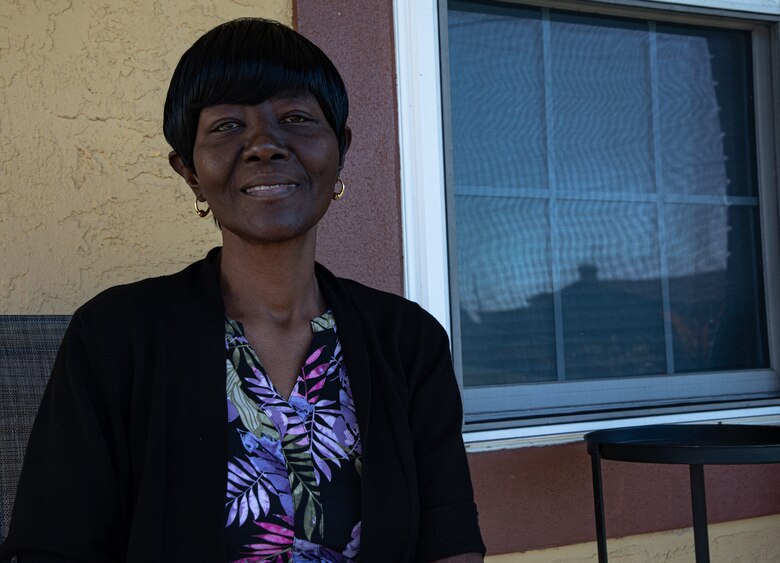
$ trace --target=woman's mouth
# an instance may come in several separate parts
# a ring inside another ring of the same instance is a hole
[[[248,195],[253,196],[270,195],[279,193],[296,188],[299,184],[291,183],[285,183],[281,184],[265,184],[257,185],[242,189],[242,192]]]

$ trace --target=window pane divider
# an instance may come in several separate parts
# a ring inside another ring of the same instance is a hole
[[[474,197],[501,197],[526,199],[531,198],[550,199],[550,190],[542,188],[522,188],[481,185],[470,185],[460,184],[456,195]],[[693,194],[682,194],[662,193],[663,203],[678,203],[696,205],[759,206],[759,198],[754,196],[701,195]],[[582,190],[575,192],[557,192],[556,199],[564,201],[574,201],[579,200],[642,203],[656,203],[658,195],[654,193],[640,194],[603,192],[592,190]]]
[[[656,217],[658,228],[658,249],[660,265],[665,349],[667,373],[671,374],[675,373],[673,336],[671,321],[671,304],[665,223],[664,188],[663,181],[661,155],[660,105],[658,87],[658,66],[656,25],[654,21],[648,21],[649,33],[649,61],[651,92],[654,175],[656,202]]]
[[[557,181],[555,169],[555,154],[553,133],[554,129],[553,122],[552,70],[551,33],[550,14],[549,8],[542,8],[542,41],[545,111],[547,170],[548,188],[547,192],[551,258],[550,264],[552,273],[555,345],[556,357],[556,376],[559,381],[565,380],[565,350],[563,326],[562,297],[562,283],[560,273],[559,254],[557,198]]]

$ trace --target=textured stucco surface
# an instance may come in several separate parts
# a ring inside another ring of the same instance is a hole
[[[167,164],[168,147],[162,135],[162,109],[170,75],[182,52],[203,32],[224,21],[241,16],[264,16],[292,24],[291,0],[110,0],[30,2],[26,0],[5,0],[0,3],[0,231],[2,266],[0,278],[0,314],[27,313],[71,313],[78,305],[106,287],[144,277],[173,272],[202,255],[221,239],[212,221],[199,219],[192,210],[193,195]]]
[[[780,514],[766,517],[709,525],[710,560],[734,563],[780,562]],[[612,539],[608,540],[609,561],[615,563],[689,563],[695,560],[694,538],[692,528]],[[541,550],[487,557],[485,563],[591,563],[597,561],[597,548],[595,542]]]

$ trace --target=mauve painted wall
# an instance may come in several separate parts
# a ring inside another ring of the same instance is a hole
[[[319,231],[319,259],[340,274],[395,293],[403,293],[403,268],[392,0],[299,0],[293,3],[296,28],[320,46],[332,58],[342,74],[350,94],[353,141],[342,177],[348,185],[345,197],[333,205]],[[535,447],[469,455],[482,532],[490,554],[514,552],[595,540],[590,466],[584,443],[559,446]],[[615,537],[691,526],[690,503],[687,467],[603,462],[608,536]],[[717,522],[780,513],[780,465],[705,468],[710,522]]]
[[[293,3],[295,28],[317,44],[334,62],[344,79],[350,99],[350,115],[348,123],[353,133],[353,140],[341,176],[346,184],[345,197],[333,204],[318,229],[318,259],[340,276],[352,278],[374,287],[399,294],[403,294],[402,240],[394,46],[393,5],[391,0],[332,1],[322,0],[298,0]]]
[[[596,540],[590,462],[584,442],[564,445],[525,448],[469,455],[469,460],[482,531],[489,554],[510,553]],[[688,466],[629,463],[603,460],[602,468],[607,535],[611,538],[650,532],[692,527]],[[714,523],[780,513],[780,465],[705,466],[706,496],[709,522]]]

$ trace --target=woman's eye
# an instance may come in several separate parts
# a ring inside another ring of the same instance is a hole
[[[234,129],[239,126],[237,122],[233,121],[228,121],[217,124],[214,128],[213,131],[226,131]]]
[[[302,123],[309,120],[305,116],[296,114],[291,114],[293,115],[288,115],[282,118],[282,121],[288,123]]]

